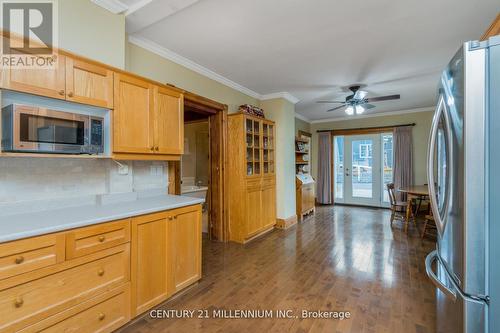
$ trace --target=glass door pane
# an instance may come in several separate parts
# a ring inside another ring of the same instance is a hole
[[[387,189],[387,184],[392,183],[393,181],[393,166],[394,168],[393,159],[393,133],[383,133],[382,136],[382,160],[383,166],[382,170],[383,174],[382,175],[383,184],[382,189],[382,193],[383,203],[389,203],[389,197]]]
[[[247,149],[246,153],[247,171],[247,175],[250,176],[254,174],[254,164],[253,166],[254,160],[254,152],[253,154],[254,148],[254,144],[253,125],[253,121],[250,119],[246,119],[245,123],[246,141]]]
[[[352,178],[352,196],[360,198],[373,198],[373,140],[369,139],[364,140],[352,140]]]
[[[334,139],[334,161],[335,169],[334,167],[335,193],[335,199],[344,199],[344,136],[335,136]]]

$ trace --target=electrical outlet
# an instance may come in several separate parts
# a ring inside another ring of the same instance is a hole
[[[128,175],[129,171],[129,169],[128,165],[124,164],[118,166],[118,174],[121,175]]]

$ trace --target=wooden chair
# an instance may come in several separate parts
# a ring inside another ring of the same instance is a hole
[[[437,229],[434,218],[431,211],[428,215],[425,216],[425,221],[421,237],[423,239],[429,229],[432,230],[436,230],[437,232]]]
[[[388,183],[387,186],[391,208],[391,227],[392,227],[394,219],[399,219],[403,221],[405,221],[405,232],[407,232],[408,224],[408,218],[406,218],[406,213],[408,205],[408,202],[398,201],[397,201],[394,187],[394,183]]]

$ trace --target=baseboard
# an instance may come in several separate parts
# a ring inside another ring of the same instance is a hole
[[[297,224],[297,215],[293,215],[285,219],[277,218],[276,228],[281,229],[287,229]]]

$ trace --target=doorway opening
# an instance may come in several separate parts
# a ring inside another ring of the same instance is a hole
[[[334,157],[334,194],[336,203],[380,207],[390,207],[389,198],[386,189],[387,184],[393,182],[393,135],[391,131],[385,133],[381,133],[354,135],[339,135],[333,137]]]
[[[211,240],[228,241],[227,223],[225,213],[226,204],[224,195],[225,177],[224,172],[226,160],[227,106],[200,96],[186,92],[184,96],[184,154],[179,162],[174,162],[170,167],[170,173],[175,182],[172,193],[180,195],[196,197],[205,199],[202,216],[202,230],[204,235]]]

